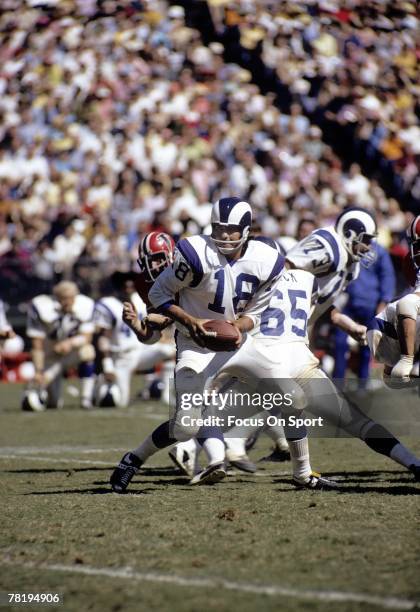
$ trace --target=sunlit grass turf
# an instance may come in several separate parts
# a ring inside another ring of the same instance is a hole
[[[76,567],[115,568],[130,567],[137,571],[185,577],[219,577],[246,584],[278,585],[300,589],[334,590],[419,599],[418,494],[420,490],[410,475],[392,462],[372,452],[357,440],[311,440],[312,467],[343,481],[343,493],[320,493],[295,490],[289,481],[290,464],[262,463],[258,475],[231,474],[220,486],[195,488],[174,472],[165,451],[158,453],[135,479],[125,496],[109,493],[108,476],[125,449],[132,448],[166,416],[165,407],[159,403],[136,404],[129,409],[82,412],[67,395],[65,410],[34,414],[19,411],[20,387],[1,385],[0,475],[4,508],[2,514],[0,572],[0,590],[59,590],[65,594],[65,610],[101,609],[106,610],[199,610],[205,605],[209,610],[276,610],[371,609],[367,604],[314,602],[210,588],[202,588],[57,572],[38,567],[60,563]],[[265,455],[271,443],[262,437],[251,454],[253,460]],[[420,440],[406,440],[412,449],[420,453]]]

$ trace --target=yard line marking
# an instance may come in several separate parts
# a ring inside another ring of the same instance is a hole
[[[294,588],[277,585],[262,585],[237,582],[215,577],[187,577],[170,574],[163,574],[151,572],[138,572],[129,567],[117,568],[100,568],[89,566],[79,566],[59,564],[41,564],[29,563],[19,564],[4,558],[0,564],[28,569],[39,569],[50,571],[123,579],[129,579],[139,582],[147,582],[164,583],[179,586],[203,588],[222,588],[228,590],[275,597],[280,596],[308,600],[316,600],[330,603],[337,602],[351,602],[375,605],[384,609],[411,610],[420,606],[420,601],[409,600],[396,597],[384,597],[360,593],[330,590],[326,591],[318,590],[299,590]]]
[[[25,460],[32,461],[46,461],[50,463],[65,463],[95,465],[103,465],[112,468],[112,462],[108,460],[108,462],[96,460],[97,461],[89,460],[84,460],[76,458],[72,459],[59,459],[51,457],[47,457],[35,456],[36,457],[28,456],[22,457],[21,455],[9,454],[0,454],[0,459],[14,459],[21,458]]]
[[[94,454],[109,452],[123,452],[127,449],[121,447],[121,448],[110,447],[106,448],[92,448],[80,446],[64,445],[55,445],[44,447],[24,446],[20,446],[0,447],[0,453],[12,454],[17,456],[21,456],[43,454],[51,454],[51,455],[63,453]]]
[[[90,465],[104,465],[112,467],[112,461],[106,462],[98,460],[85,460],[76,458],[68,459],[58,459],[53,457],[31,456],[20,453],[2,453],[0,448],[0,459],[14,459],[21,458],[30,461],[47,461],[53,463],[78,463]],[[261,477],[267,477],[290,476],[290,472],[260,473],[255,473],[246,475],[251,478],[256,476]],[[229,476],[244,476],[243,472],[237,471],[227,475]],[[126,449],[106,449],[120,452]],[[151,469],[156,466],[150,466]]]

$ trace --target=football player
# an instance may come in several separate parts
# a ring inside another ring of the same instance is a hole
[[[123,321],[123,302],[133,303],[140,320],[145,318],[147,314],[146,304],[136,291],[135,280],[139,275],[132,273],[117,272],[112,275],[111,280],[115,290],[115,295],[103,297],[95,303],[94,317],[95,327],[98,334],[97,347],[100,354],[104,383],[100,384],[98,391],[99,397],[97,402],[101,405],[114,405],[125,406],[129,405],[131,377],[135,370],[149,371],[157,364],[164,362],[163,391],[163,397],[169,402],[169,377],[174,368],[175,348],[173,341],[153,343],[152,347],[138,342],[137,334]],[[155,252],[149,258],[142,247],[142,257],[148,267],[145,271],[143,277],[147,274],[152,279],[149,271],[155,273],[160,267],[153,268],[153,264],[157,261]],[[160,239],[158,232],[145,237],[142,242],[149,240],[152,244]],[[137,285],[142,287],[138,280]]]
[[[35,376],[28,391],[24,395],[22,406],[23,410],[41,411],[47,407],[56,408],[62,405],[61,392],[62,375],[71,367],[78,366],[81,383],[81,406],[87,409],[91,408],[94,383],[94,366],[95,352],[92,342],[94,327],[93,320],[94,300],[80,293],[76,284],[69,281],[62,281],[53,288],[53,295],[39,295],[31,301],[28,309],[27,336],[31,339],[32,349],[32,359],[35,370]]]
[[[177,325],[177,352],[176,379],[177,401],[174,418],[156,429],[138,448],[125,454],[120,463],[111,476],[111,484],[115,492],[123,492],[132,478],[146,459],[159,450],[172,444],[176,439],[185,440],[197,435],[203,439],[202,445],[207,454],[209,467],[194,477],[190,483],[216,482],[225,477],[223,436],[219,430],[200,428],[199,419],[202,413],[203,403],[190,407],[188,425],[184,421],[181,406],[183,397],[203,392],[207,383],[231,357],[231,353],[221,352],[215,353],[205,347],[205,338],[208,333],[203,326],[207,319],[234,320],[245,311],[249,302],[257,308],[258,298],[283,269],[284,259],[275,248],[263,239],[247,239],[253,215],[249,204],[237,198],[222,198],[212,207],[212,236],[197,236],[182,240],[178,243],[173,264],[160,275],[149,293],[150,301],[165,315],[175,320]],[[242,341],[241,324],[238,322],[238,348]],[[265,366],[264,374],[270,373],[270,366]],[[248,363],[255,366],[254,356]]]
[[[416,480],[420,480],[420,460],[415,456],[386,429],[366,416],[339,391],[319,366],[319,362],[308,347],[308,324],[312,308],[317,299],[317,284],[313,274],[300,270],[288,270],[283,272],[275,283],[275,292],[267,295],[267,307],[260,315],[250,311],[243,316],[255,325],[249,333],[257,343],[261,343],[260,353],[268,352],[272,360],[277,360],[283,375],[295,379],[304,391],[308,404],[307,410],[317,417],[322,417],[327,425],[332,425],[365,442],[371,449],[392,459],[410,470],[414,475]],[[226,444],[237,443],[234,432],[230,432],[230,436],[225,436]],[[287,417],[292,414],[282,407],[282,414]],[[293,450],[291,446],[292,462],[294,459]],[[295,483],[299,485],[299,481],[295,477]]]
[[[366,344],[366,326],[358,324],[345,314],[341,313],[335,302],[351,281],[357,278],[361,265],[368,266],[375,261],[375,252],[373,248],[373,241],[377,234],[376,222],[370,213],[365,210],[355,207],[344,210],[338,217],[334,226],[316,229],[286,252],[286,268],[307,270],[316,277],[318,285],[318,297],[312,308],[311,315],[308,323],[309,337],[318,318],[328,312],[331,322],[362,344]],[[282,456],[285,449],[283,433],[281,426],[266,427],[264,431],[272,438],[280,452],[274,452],[274,457]],[[233,462],[250,466],[250,470],[256,468],[245,454],[239,443],[236,450],[230,449],[228,456]]]
[[[375,261],[375,253],[373,242],[377,234],[376,222],[368,211],[354,207],[346,209],[338,216],[334,227],[319,228],[315,230],[291,249],[286,256],[286,261],[289,268],[304,270],[312,273],[316,277],[318,284],[318,299],[313,308],[309,322],[309,334],[315,322],[320,316],[329,311],[331,322],[339,327],[359,342],[366,342],[366,327],[355,322],[349,317],[341,313],[335,304],[335,300],[345,290],[349,283],[357,278],[361,265],[369,266]]]
[[[419,370],[418,361],[414,363],[420,347],[420,214],[411,223],[407,230],[407,238],[409,243],[411,263],[415,273],[414,291],[387,305],[385,309],[374,318],[367,335],[370,349],[374,358],[381,363],[385,364],[383,377],[385,383],[389,386],[398,388],[412,382],[419,382]]]

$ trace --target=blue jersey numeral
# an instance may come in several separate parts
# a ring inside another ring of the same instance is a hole
[[[217,280],[217,284],[215,296],[213,303],[208,303],[208,309],[212,311],[217,313],[224,314],[226,308],[222,305],[224,293],[224,285],[225,281],[224,274],[224,270],[220,268],[215,274],[215,279]]]
[[[236,279],[235,290],[235,296],[233,299],[233,304],[234,312],[241,312],[245,309],[246,304],[252,297],[259,285],[259,281],[257,277],[253,275],[245,273],[240,273]],[[224,293],[225,279],[224,270],[220,269],[215,273],[214,277],[217,282],[215,296],[213,302],[208,304],[208,309],[219,314],[224,314],[225,310],[225,306],[222,305],[223,301]],[[243,284],[245,283],[250,283],[251,287],[249,291],[244,289]],[[241,301],[246,303],[240,307],[238,306]]]
[[[259,281],[257,277],[253,275],[245,273],[240,273],[236,279],[235,292],[235,296],[233,300],[233,304],[235,313],[241,312],[245,309],[246,303],[250,300],[257,289],[259,285]],[[243,291],[243,283],[250,283],[251,287],[250,291]],[[247,302],[239,308],[238,305],[242,301]]]
[[[261,318],[260,330],[264,335],[271,336],[281,336],[285,330],[284,322],[286,315],[282,309],[269,307],[262,313]],[[295,290],[289,289],[288,296],[291,305],[290,316],[295,321],[303,321],[300,326],[293,324],[291,330],[296,336],[305,337],[307,328],[307,312],[301,308],[297,308],[297,302],[298,298],[307,299],[305,290]],[[283,301],[283,292],[276,290],[273,295]],[[269,323],[276,320],[276,324],[274,327]]]

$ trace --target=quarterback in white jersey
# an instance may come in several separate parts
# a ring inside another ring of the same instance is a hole
[[[359,274],[360,264],[369,265],[374,259],[375,254],[372,248],[372,242],[376,235],[376,224],[373,218],[367,211],[355,208],[343,210],[336,221],[335,226],[315,230],[308,236],[302,240],[287,253],[286,258],[290,267],[308,271],[317,277],[319,295],[310,317],[310,328],[317,319],[331,308],[331,321],[359,341],[363,339],[366,329],[338,311],[334,303],[336,299]]]
[[[284,264],[284,258],[271,246],[260,240],[248,240],[252,216],[250,205],[237,198],[223,198],[212,207],[212,236],[198,236],[182,240],[178,243],[173,264],[161,273],[149,292],[149,299],[154,307],[177,322],[177,363],[175,373],[176,392],[178,401],[173,419],[161,426],[136,449],[125,455],[111,477],[111,484],[115,492],[122,492],[126,488],[132,477],[145,460],[158,450],[174,443],[176,439],[185,440],[200,433],[209,462],[209,468],[192,483],[215,482],[225,476],[223,439],[220,431],[215,428],[205,434],[199,422],[203,405],[192,407],[189,420],[185,422],[179,401],[185,394],[203,393],[207,382],[233,354],[224,351],[217,353],[205,348],[203,339],[208,333],[203,326],[207,319],[235,320],[262,289],[278,276]],[[238,326],[238,348],[243,338]]]
[[[35,378],[30,386],[38,386],[38,396],[33,388],[24,395],[22,406],[24,410],[44,410],[45,404],[41,399],[46,395],[46,406],[57,407],[63,402],[60,398],[62,375],[68,368],[78,366],[81,380],[81,406],[90,409],[94,382],[94,364],[95,352],[92,343],[94,328],[93,320],[94,300],[81,294],[73,282],[63,281],[54,287],[53,296],[41,295],[34,298],[28,307],[27,335],[32,341],[32,358],[35,369]]]
[[[248,333],[253,337],[258,352],[264,357],[270,357],[280,363],[279,375],[294,379],[304,391],[308,404],[306,410],[316,417],[322,417],[326,423],[343,430],[353,436],[361,439],[373,450],[390,458],[409,469],[418,481],[420,477],[420,460],[407,449],[385,428],[371,420],[337,390],[333,383],[320,368],[318,360],[308,348],[307,325],[313,303],[316,299],[317,285],[315,277],[306,271],[298,270],[284,271],[275,283],[275,290],[268,298],[267,308],[257,315],[245,313],[245,318],[251,318],[255,327]],[[240,455],[242,442],[242,452],[245,456],[245,438],[239,440],[234,430],[225,438],[227,445]],[[287,411],[283,407],[281,412],[287,416]]]
[[[160,341],[151,345],[139,343],[137,335],[122,319],[123,301],[130,301],[138,314],[138,319],[143,320],[147,314],[147,306],[136,291],[132,274],[117,272],[112,275],[112,280],[115,290],[115,295],[103,297],[95,303],[94,319],[96,330],[99,334],[97,345],[102,359],[101,364],[106,383],[117,385],[118,390],[115,395],[116,405],[127,406],[130,399],[130,385],[133,372],[137,370],[148,371],[161,362],[170,362],[165,366],[164,389],[163,395],[168,401],[169,391],[169,372],[173,371],[175,355],[175,346],[173,341]],[[106,393],[100,384],[98,391],[100,396],[99,403],[103,402]]]

